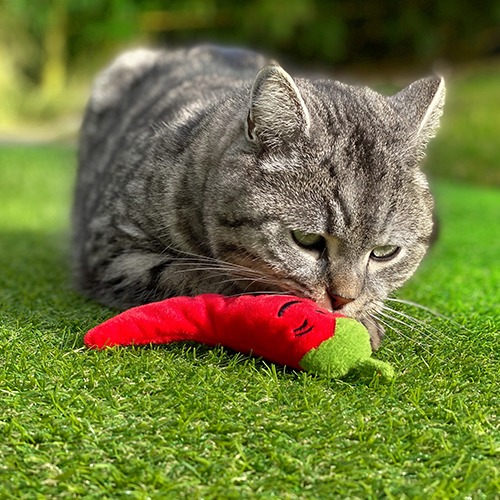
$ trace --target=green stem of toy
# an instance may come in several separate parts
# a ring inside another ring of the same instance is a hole
[[[379,376],[382,380],[387,382],[393,379],[395,375],[394,368],[389,363],[379,360],[371,358],[360,360],[354,367],[354,369],[361,373],[369,376],[373,376],[375,375]]]
[[[305,370],[331,378],[337,378],[345,376],[351,369],[355,368],[364,371],[378,372],[384,379],[389,380],[394,376],[394,371],[391,365],[385,362],[371,358],[372,353],[369,334],[365,327],[360,323],[350,318],[337,318],[335,331],[335,335],[307,353],[300,362],[301,367]]]

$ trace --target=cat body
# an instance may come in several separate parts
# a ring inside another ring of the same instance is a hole
[[[432,199],[424,176],[418,166],[428,141],[437,127],[444,98],[444,84],[440,78],[421,79],[390,98],[369,89],[327,80],[292,79],[280,66],[251,51],[204,46],[173,51],[139,49],[122,55],[97,78],[86,111],[80,138],[79,165],[73,213],[73,254],[76,283],[80,290],[104,304],[124,308],[177,295],[216,293],[230,295],[261,292],[290,293],[311,298],[327,309],[337,309],[364,322],[370,331],[373,345],[378,345],[382,331],[375,318],[385,298],[412,275],[427,250],[432,229]]]

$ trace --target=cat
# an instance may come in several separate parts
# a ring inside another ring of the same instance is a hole
[[[106,305],[123,309],[177,295],[264,293],[283,293],[312,298],[321,306],[358,319],[368,328],[374,349],[379,346],[384,329],[377,316],[385,300],[414,273],[429,246],[433,225],[433,200],[425,177],[419,167],[429,139],[435,135],[444,105],[445,85],[440,76],[420,79],[389,98],[370,89],[324,79],[312,80],[292,77],[274,61],[252,51],[207,45],[175,50],[136,49],[121,55],[97,77],[84,115],[79,144],[79,161],[73,211],[73,255],[76,286],[84,293]]]

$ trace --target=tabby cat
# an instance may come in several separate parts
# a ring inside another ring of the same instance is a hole
[[[415,272],[429,245],[432,229],[433,200],[418,164],[439,123],[445,93],[443,80],[435,76],[420,80],[388,98],[371,90],[328,80],[293,79],[280,66],[262,56],[245,50],[203,46],[172,51],[138,49],[121,55],[96,79],[82,125],[73,217],[73,255],[77,288],[106,305],[125,308],[175,295],[218,293],[229,295],[264,292],[294,294],[311,298],[322,306],[359,319],[369,328],[374,348],[378,346],[384,329],[376,318],[386,298]]]

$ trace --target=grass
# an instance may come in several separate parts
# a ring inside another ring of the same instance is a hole
[[[439,182],[435,189],[443,227],[441,238],[418,274],[399,296],[439,310],[463,327],[406,306],[403,310],[426,322],[426,329],[419,332],[394,322],[399,332],[390,331],[377,357],[392,362],[399,375],[392,384],[358,380],[328,381],[218,349],[184,346],[90,352],[81,347],[85,331],[114,313],[73,293],[69,281],[67,237],[68,215],[74,171],[74,151],[63,147],[0,148],[0,498],[290,498],[500,498],[500,432],[498,382],[500,370],[500,291],[498,220],[500,190]]]
[[[447,101],[438,140],[431,143],[430,149],[432,157],[431,173],[440,178],[456,180],[462,182],[471,182],[478,184],[500,186],[500,148],[498,118],[494,110],[500,109],[500,94],[499,90],[500,72],[500,63],[479,64],[464,71],[450,76],[447,80]]]

